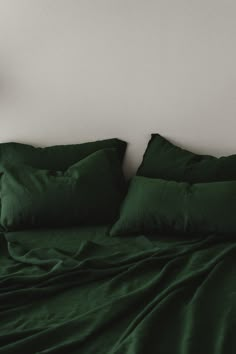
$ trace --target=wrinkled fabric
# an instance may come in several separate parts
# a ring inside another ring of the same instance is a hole
[[[108,227],[86,229],[42,230],[0,234],[0,354],[43,354],[48,353],[93,354],[158,354],[234,354],[236,350],[236,277],[235,273],[236,259],[236,241],[211,235],[204,239],[198,238],[189,240],[169,237],[147,237],[143,235],[123,239],[108,237]]]

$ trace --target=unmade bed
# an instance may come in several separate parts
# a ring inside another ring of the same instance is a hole
[[[40,148],[17,143],[0,144],[0,354],[230,354],[236,354],[236,155],[218,158],[206,155],[198,155],[180,148],[157,134],[153,134],[136,175],[126,181],[121,168],[127,144],[117,138],[81,144]]]

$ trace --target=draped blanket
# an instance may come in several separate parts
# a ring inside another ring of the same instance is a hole
[[[117,239],[109,237],[101,228],[95,231],[88,230],[89,236],[80,237],[79,230],[31,231],[0,235],[0,354],[44,354],[49,353],[90,354],[236,354],[236,241],[211,235],[206,238],[184,240],[174,239],[151,240],[144,236]]]

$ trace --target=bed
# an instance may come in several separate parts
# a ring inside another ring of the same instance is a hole
[[[174,225],[170,219],[171,229],[162,231],[145,230],[144,223],[150,225],[150,220],[142,220],[142,232],[129,233],[126,229],[125,235],[112,235],[113,224],[109,223],[98,225],[65,225],[45,227],[11,228],[12,224],[3,219],[3,224],[11,229],[0,232],[0,354],[44,354],[48,353],[95,354],[234,354],[236,350],[236,240],[234,232],[228,232],[227,227],[233,218],[214,224],[216,231],[201,232],[202,225],[207,226],[206,214],[203,221],[194,219],[194,227],[200,223],[199,230],[193,233],[184,223],[185,230],[176,230],[180,223]],[[216,232],[221,227],[226,228],[225,232]],[[210,226],[214,223],[210,214]]]

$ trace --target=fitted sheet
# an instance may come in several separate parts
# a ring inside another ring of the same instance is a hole
[[[38,353],[127,354],[170,354],[232,354],[236,352],[236,241],[231,237],[210,235],[206,237],[182,235],[146,235],[119,237],[112,237],[108,235],[109,226],[94,227],[30,230],[0,235],[0,354],[21,353],[29,354]]]

